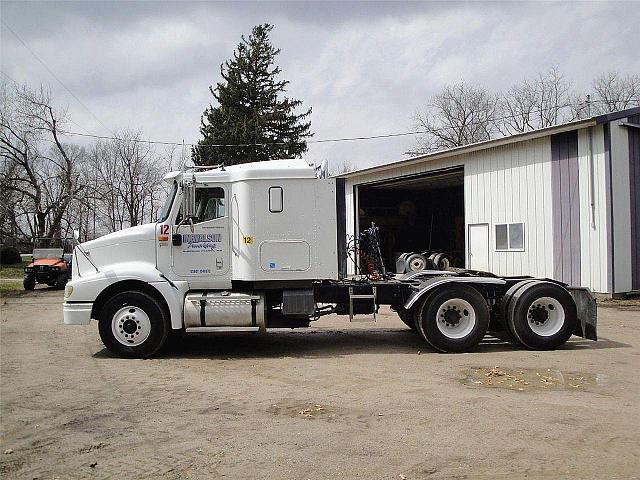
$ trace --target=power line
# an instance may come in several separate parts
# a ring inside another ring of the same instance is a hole
[[[139,139],[125,139],[109,136],[98,135],[69,131],[63,131],[68,135],[95,138],[99,139],[128,141],[136,143],[182,146],[209,148],[231,148],[275,145],[285,145],[289,142],[256,143],[248,144],[199,144],[180,142],[162,141]],[[362,141],[406,136],[419,135],[450,130],[456,127],[441,127],[428,130],[421,130],[366,136],[344,137],[313,140],[309,140],[305,143],[311,144],[332,143],[351,141]],[[515,119],[518,115],[506,115],[501,117],[488,118],[482,121],[472,122],[467,123],[464,127],[487,124],[485,123],[509,119]],[[573,104],[565,104],[542,109],[537,109],[526,112],[529,114],[541,113],[546,111],[557,110],[573,106]],[[592,103],[597,102],[592,99]]]
[[[10,76],[5,72],[0,70],[0,74],[1,73],[9,80],[15,84],[18,85],[18,82],[17,82]]]
[[[68,121],[76,126],[81,129],[90,134],[94,133],[92,132],[85,127],[79,124],[70,118],[65,118],[65,121]],[[17,86],[20,84],[5,72],[0,70],[0,73],[3,75]]]
[[[87,112],[100,124],[108,131],[111,132],[112,130],[103,123],[73,92],[69,89],[47,65],[22,39],[7,23],[1,20],[2,23],[14,36],[33,56],[49,73]]]

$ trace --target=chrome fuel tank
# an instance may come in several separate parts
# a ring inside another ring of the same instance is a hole
[[[245,293],[221,292],[206,292],[188,293],[185,298],[184,307],[184,324],[186,329],[214,327],[245,327],[257,330],[265,330],[264,297]]]

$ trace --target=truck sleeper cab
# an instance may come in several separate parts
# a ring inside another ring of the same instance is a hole
[[[173,172],[164,177],[169,193],[156,223],[133,227],[78,245],[73,253],[73,277],[65,289],[64,320],[66,324],[85,324],[97,319],[101,339],[109,350],[121,357],[145,357],[155,354],[175,332],[198,333],[235,332],[263,332],[270,328],[304,328],[321,316],[332,313],[353,317],[362,314],[374,315],[380,305],[388,305],[399,314],[401,320],[438,351],[463,352],[474,347],[488,331],[502,331],[514,342],[533,349],[551,349],[563,344],[573,333],[596,340],[595,301],[588,290],[570,287],[554,281],[521,277],[504,279],[488,273],[459,270],[418,272],[375,280],[366,277],[340,278],[338,264],[346,253],[338,225],[336,180],[317,178],[315,169],[301,160],[280,160],[226,167],[198,168],[185,172]]]

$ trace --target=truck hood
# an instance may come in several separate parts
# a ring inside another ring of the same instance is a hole
[[[110,265],[130,261],[151,263],[155,265],[156,261],[155,244],[155,235],[156,223],[127,228],[98,238],[81,244],[80,246],[84,252],[86,252],[99,269]]]
[[[85,251],[98,247],[102,247],[108,245],[120,245],[133,242],[154,240],[155,234],[155,223],[131,227],[102,236],[94,240],[82,243],[81,245]]]

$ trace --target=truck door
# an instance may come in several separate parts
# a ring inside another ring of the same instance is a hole
[[[225,288],[230,281],[230,262],[229,221],[227,213],[227,191],[225,187],[218,186],[203,186],[196,189],[196,215],[193,221],[193,225],[185,224],[178,226],[182,218],[180,213],[177,217],[173,228],[172,267],[175,274],[195,283],[201,283],[200,288]]]

